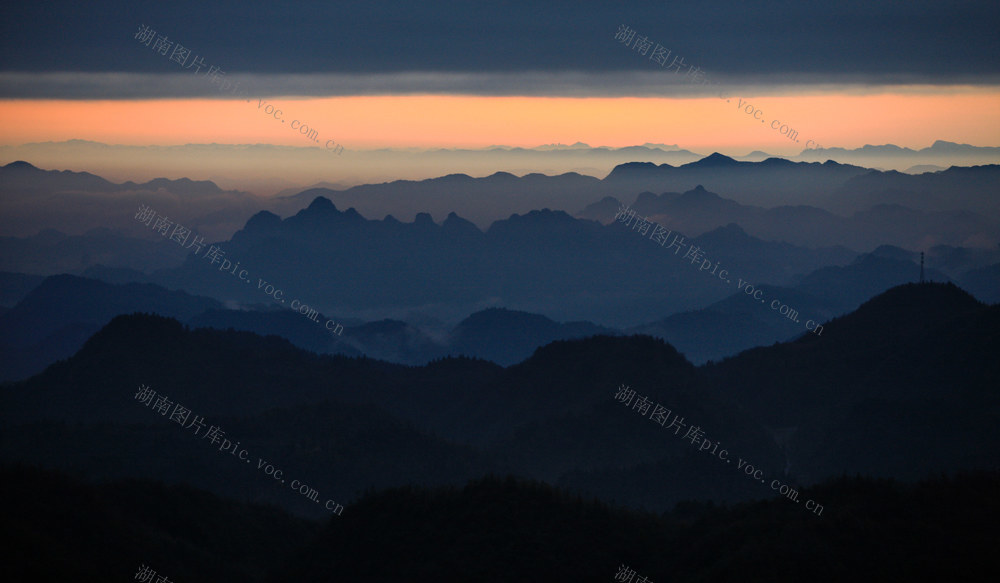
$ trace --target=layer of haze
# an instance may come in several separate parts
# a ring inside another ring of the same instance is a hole
[[[636,98],[497,97],[438,95],[305,98],[242,99],[78,100],[11,100],[0,102],[1,144],[3,164],[22,158],[41,167],[92,171],[114,180],[146,180],[157,177],[211,179],[226,187],[264,192],[322,182],[345,185],[405,178],[426,178],[454,172],[484,175],[495,171],[559,173],[571,170],[600,177],[612,169],[608,162],[568,167],[541,158],[514,166],[478,167],[460,163],[389,166],[363,151],[381,148],[480,148],[498,144],[528,148],[550,143],[584,143],[614,147],[646,143],[670,143],[705,155],[714,151],[737,157],[756,150],[790,158],[813,146],[850,148],[889,143],[919,149],[938,139],[989,147],[1000,139],[1000,90],[967,87],[901,88],[879,94],[820,94],[677,98]],[[23,144],[80,140],[139,147],[193,144],[266,144],[290,147],[289,152],[314,149],[297,161],[291,154],[272,166],[255,155],[233,156],[233,149],[202,148],[195,160],[178,160],[171,156],[147,156],[141,148],[123,156],[121,149],[61,159],[57,152],[18,148]],[[311,139],[291,128],[295,121],[317,132]],[[797,141],[789,140],[779,129],[783,124],[798,132]],[[347,149],[340,157],[322,148],[337,144]],[[273,114],[264,113],[269,105],[276,106]]]

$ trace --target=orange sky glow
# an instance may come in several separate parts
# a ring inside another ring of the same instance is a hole
[[[111,101],[12,100],[0,101],[0,142],[4,145],[76,139],[128,145],[172,145],[194,143],[248,144],[263,143],[297,146],[324,145],[329,139],[351,150],[384,147],[480,147],[498,145],[531,147],[543,144],[584,142],[594,146],[630,146],[648,142],[674,144],[694,150],[714,149],[733,154],[758,150],[787,155],[797,154],[811,140],[825,147],[855,148],[867,144],[893,143],[914,148],[926,147],[938,139],[991,147],[1000,142],[1000,90],[957,88],[953,93],[900,91],[892,94],[858,95],[840,94],[742,97],[744,109],[748,103],[761,113],[745,113],[734,94],[728,103],[720,98],[570,98],[453,96],[432,95],[313,98],[281,97],[267,100],[259,110],[258,101],[206,99]],[[314,142],[290,127],[296,121],[318,132]],[[779,133],[781,124],[798,131],[798,144]],[[270,103],[281,113],[264,113]]]

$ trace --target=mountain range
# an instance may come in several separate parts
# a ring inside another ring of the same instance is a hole
[[[230,241],[220,244],[229,259],[241,262],[251,283],[209,266],[208,261],[190,254],[181,268],[160,270],[148,277],[164,287],[241,303],[258,303],[268,299],[256,288],[268,281],[281,289],[286,298],[295,298],[334,317],[347,318],[372,310],[385,314],[421,311],[451,322],[486,307],[497,306],[541,314],[563,322],[584,319],[612,326],[648,321],[650,316],[701,307],[736,292],[735,288],[699,275],[690,262],[621,225],[574,219],[561,211],[535,211],[494,223],[485,233],[453,213],[440,226],[423,213],[412,223],[402,223],[390,217],[378,222],[365,219],[352,209],[342,211],[322,196],[304,210],[284,220],[265,211],[255,216]],[[781,285],[820,267],[849,262],[856,254],[842,248],[812,250],[748,239],[736,226],[679,242],[699,246],[708,257],[729,266],[744,279]]]
[[[74,353],[84,340],[119,313],[146,312],[177,318],[193,326],[241,330],[281,336],[299,347],[322,354],[364,355],[402,364],[418,365],[449,355],[469,355],[507,366],[527,358],[536,349],[555,340],[602,334],[644,333],[669,341],[694,363],[720,359],[752,347],[792,338],[804,332],[801,324],[775,313],[773,305],[751,302],[739,291],[703,307],[675,312],[665,317],[622,328],[602,326],[586,321],[561,324],[543,315],[501,308],[481,309],[451,326],[421,317],[414,320],[346,321],[347,335],[335,336],[308,318],[263,297],[247,296],[251,303],[234,310],[224,288],[215,299],[167,289],[150,281],[163,279],[130,270],[93,267],[85,271],[89,278],[66,275],[43,278],[13,273],[1,274],[21,291],[11,297],[10,306],[0,317],[0,331],[5,349],[0,364],[0,379],[19,379],[41,371],[45,366]],[[777,286],[758,280],[753,283],[766,297],[794,307],[798,313],[819,323],[854,309],[873,295],[917,278],[919,255],[886,245],[873,254],[858,257],[850,264],[839,268],[840,257],[834,250],[818,256],[819,264],[834,263],[801,276],[788,271],[777,275],[790,283]],[[733,225],[700,237],[700,243],[733,250],[732,264],[755,269],[760,258],[783,257],[791,263],[812,261],[817,255],[791,246],[758,242]],[[929,263],[961,274],[956,280],[985,301],[998,302],[1000,276],[995,267],[976,267],[993,256],[989,253],[939,247]],[[925,277],[930,281],[951,281],[947,274],[928,267]],[[693,278],[694,282],[709,286],[717,281]]]
[[[196,327],[239,330],[282,337],[300,348],[321,354],[339,354],[352,357],[365,356],[403,364],[419,365],[451,355],[462,355],[485,359],[506,366],[525,360],[538,348],[556,340],[621,333],[589,322],[557,323],[543,316],[497,308],[491,308],[472,314],[452,328],[441,331],[400,321],[386,320],[348,325],[346,334],[336,335],[293,311],[266,306],[244,310],[227,309],[217,300],[166,289],[150,283],[113,283],[70,275],[48,277],[31,289],[17,304],[0,315],[0,335],[3,354],[0,358],[0,380],[15,380],[37,374],[56,361],[67,358],[81,348],[86,340],[118,315],[139,312],[171,317]],[[15,274],[3,274],[12,281]]]
[[[276,583],[324,579],[332,575],[349,580],[430,582],[460,578],[487,581],[539,578],[594,583],[627,571],[638,571],[650,580],[728,581],[759,576],[772,581],[838,581],[863,573],[874,580],[893,577],[980,580],[994,569],[989,557],[996,538],[988,535],[999,515],[992,494],[1000,485],[996,473],[976,473],[924,480],[914,485],[867,478],[838,478],[801,492],[828,502],[819,518],[782,499],[725,506],[688,502],[663,515],[631,511],[580,497],[539,483],[511,478],[488,477],[471,481],[461,488],[403,487],[368,493],[345,514],[320,524],[290,517],[277,510],[223,498],[192,488],[134,479],[95,484],[57,472],[20,465],[0,466],[0,476],[13,503],[0,508],[0,529],[12,542],[6,572],[16,579],[76,580],[85,583],[131,578],[143,567],[176,580],[194,583]],[[894,542],[891,554],[866,552],[888,538]],[[88,524],[85,536],[68,524],[67,516]],[[720,541],[726,542],[726,561],[719,563]]]
[[[293,194],[324,182],[335,182],[338,189],[365,184],[376,184],[394,179],[419,180],[459,173],[484,177],[499,169],[521,176],[534,173],[558,175],[570,172],[604,178],[616,165],[634,161],[676,165],[694,162],[711,153],[673,144],[651,143],[621,147],[552,144],[535,147],[490,146],[483,148],[384,148],[369,150],[350,148],[335,160],[322,148],[253,144],[188,144],[172,146],[143,146],[113,145],[84,140],[0,146],[0,162],[26,160],[48,168],[79,168],[82,160],[87,170],[102,175],[147,180],[165,176],[188,176],[215,182],[223,187],[267,195],[278,192]],[[814,148],[780,156],[795,162],[834,162],[882,170],[924,172],[956,166],[974,166],[1000,163],[997,147],[980,147],[937,140],[929,147],[913,149],[890,145],[868,145],[856,149]],[[727,154],[739,161],[760,162],[777,155],[757,150],[743,155],[735,151]]]
[[[886,172],[832,162],[794,162],[777,158],[745,163],[717,153],[677,166],[633,161],[617,165],[602,179],[574,172],[552,175],[531,172],[519,177],[502,171],[476,179],[466,174],[452,174],[424,180],[406,180],[358,185],[347,189],[307,188],[287,196],[265,199],[240,191],[225,191],[206,181],[156,179],[139,185],[131,182],[115,184],[88,173],[45,171],[21,161],[0,167],[0,209],[5,220],[0,222],[0,234],[24,237],[52,227],[75,236],[95,228],[129,225],[135,233],[142,230],[130,222],[140,202],[211,239],[230,237],[252,214],[266,208],[279,215],[289,215],[307,207],[317,197],[323,196],[342,208],[354,208],[369,219],[393,215],[406,221],[424,212],[439,219],[454,212],[484,229],[494,222],[516,214],[544,208],[574,212],[610,195],[624,201],[644,192],[687,192],[699,186],[739,204],[763,207],[808,205],[845,216],[879,205],[899,205],[925,212],[967,211],[984,216],[994,224],[998,221],[997,188],[1000,165],[956,168],[913,176],[894,171]]]
[[[116,316],[74,355],[26,381],[7,385],[1,392],[2,459],[38,462],[98,479],[128,476],[191,484],[227,496],[278,504],[294,512],[316,515],[317,507],[246,465],[136,400],[137,387],[144,384],[223,429],[254,456],[265,459],[348,506],[365,488],[412,484],[459,484],[486,471],[510,472],[632,507],[663,510],[684,499],[742,500],[772,496],[768,489],[626,405],[613,397],[624,384],[702,429],[706,437],[781,482],[805,486],[845,472],[912,480],[934,472],[997,467],[1000,364],[992,356],[1000,327],[998,306],[985,306],[951,284],[931,283],[898,286],[864,303],[859,309],[826,323],[822,334],[750,350],[718,363],[695,367],[670,345],[646,336],[596,337],[550,343],[519,364],[505,368],[477,359],[447,358],[416,367],[341,356],[316,356],[275,337],[261,337],[247,332],[188,329],[175,320],[151,315]]]
[[[899,204],[878,204],[845,217],[813,206],[801,205],[768,208],[740,204],[699,187],[683,193],[641,193],[632,201],[608,197],[583,209],[575,216],[605,223],[611,222],[624,201],[638,213],[668,228],[696,235],[733,223],[757,238],[774,241],[783,241],[804,247],[823,247],[830,241],[840,241],[845,246],[860,251],[869,251],[881,245],[892,245],[912,249],[924,249],[937,245],[983,247],[989,241],[1000,239],[1000,222],[969,211],[947,210],[919,210]]]
[[[211,181],[195,181],[185,178],[175,180],[160,178],[141,183],[131,182],[115,183],[87,172],[44,170],[24,161],[14,161],[0,168],[0,231],[4,236],[27,237],[48,230],[57,230],[70,235],[80,235],[96,229],[109,229],[114,232],[131,228],[134,233],[134,217],[141,203],[151,206],[161,214],[208,237],[226,237],[265,205],[257,196],[243,191],[221,189]]]

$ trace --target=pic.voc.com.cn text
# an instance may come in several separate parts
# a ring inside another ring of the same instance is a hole
[[[666,424],[673,412],[658,403],[653,406],[653,402],[642,396],[635,400],[636,391],[625,385],[620,385],[613,398],[627,406],[632,405],[631,410],[639,412],[643,417],[652,408],[649,418],[667,429],[674,429],[675,436],[679,436],[682,429],[688,427],[681,439],[690,441],[692,445],[698,445],[698,451],[705,451],[728,464],[732,463],[728,449],[718,449],[722,442],[705,439],[705,432],[698,426],[684,424],[685,418],[675,414],[669,425]],[[776,479],[770,482],[770,489],[799,504],[798,491]],[[766,484],[762,471],[738,456],[737,467],[748,477]],[[806,501],[805,507],[819,517],[825,507],[810,499]]]
[[[159,215],[146,205],[141,204],[134,218],[155,231],[186,248],[197,247],[194,252],[195,257],[202,250],[205,238],[195,236],[188,245],[183,245],[193,233],[179,224],[175,224],[167,217]],[[231,260],[224,258],[225,252],[219,246],[211,245],[202,258],[209,260],[210,265],[220,264],[218,271],[226,272],[249,284],[253,282],[245,269],[237,271],[241,264],[238,260],[234,266]],[[284,291],[258,277],[257,288],[281,304],[285,304]],[[294,298],[289,307],[294,311],[317,323],[319,314],[318,310]],[[324,327],[331,333],[340,336],[343,332],[343,326],[330,319],[325,322]]]
[[[217,85],[220,92],[224,92],[232,88],[231,94],[236,96],[240,86],[239,80],[234,85],[226,76],[226,72],[219,67],[206,64],[202,56],[192,55],[192,49],[169,40],[167,36],[160,35],[142,23],[133,37],[141,44],[150,48],[155,52],[166,57],[171,61],[186,69],[194,68],[193,73],[196,77],[204,66],[205,70],[203,76],[213,85]],[[320,143],[319,131],[296,119],[290,124],[290,128],[315,143]],[[325,149],[340,155],[344,150],[343,146],[330,139],[325,142]],[[283,111],[275,109],[274,105],[267,105],[262,112],[273,117],[284,124],[284,119],[278,115]],[[250,104],[249,93],[244,89],[237,94]],[[264,100],[258,98],[258,111],[265,104]]]
[[[134,399],[163,416],[169,415],[170,420],[189,430],[193,428],[196,436],[205,428],[204,418],[195,414],[185,407],[172,401],[163,394],[157,395],[156,391],[145,385],[140,385]],[[250,465],[251,460],[247,450],[238,448],[242,442],[233,443],[230,439],[225,437],[226,432],[220,427],[211,424],[200,439],[206,439],[213,445],[219,443],[218,451],[224,451]],[[298,480],[291,480],[290,488],[319,505],[319,494],[317,490]],[[283,472],[262,458],[258,458],[257,469],[284,485]],[[337,516],[342,514],[343,506],[328,499],[323,506]]]
[[[649,239],[659,243],[661,247],[666,245],[673,232],[651,221],[646,217],[639,218],[635,211],[623,203],[614,217],[615,221],[620,222],[644,236],[653,227]],[[718,270],[722,262],[716,262],[713,268],[713,262],[705,256],[705,251],[697,246],[686,243],[684,235],[676,234],[667,249],[673,248],[675,256],[685,247],[689,247],[682,259],[690,259],[691,265],[699,264],[698,272],[712,270],[709,274],[728,284],[734,283],[726,276],[730,273],[727,269]],[[800,323],[799,312],[777,299],[770,301],[770,308],[794,323]],[[763,290],[756,287],[741,278],[737,278],[737,289],[741,291],[764,304]],[[810,319],[804,323],[805,328],[818,336],[822,334],[823,326]]]

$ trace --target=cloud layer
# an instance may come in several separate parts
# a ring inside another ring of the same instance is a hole
[[[127,72],[163,73],[174,71],[133,37],[142,24],[228,73],[281,73],[491,72],[562,71],[616,72],[649,70],[645,59],[617,45],[613,37],[619,24],[625,24],[705,70],[719,74],[909,76],[928,82],[953,82],[964,77],[1000,74],[1000,4],[989,1],[943,3],[927,0],[900,2],[882,0],[741,2],[734,0],[681,3],[642,0],[625,5],[590,0],[537,3],[526,0],[476,2],[439,1],[407,6],[390,0],[362,2],[210,3],[188,0],[165,2],[106,0],[83,5],[66,1],[29,3],[7,11],[0,27],[0,71]]]

